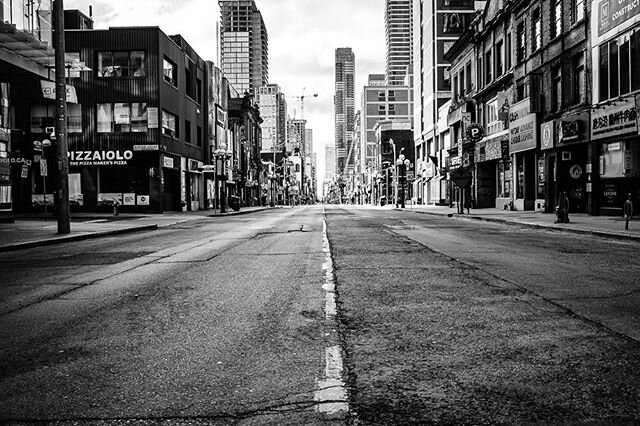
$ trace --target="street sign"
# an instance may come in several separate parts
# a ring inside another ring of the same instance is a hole
[[[47,160],[43,158],[40,161],[40,170],[41,176],[45,177],[48,176]]]
[[[34,151],[42,151],[42,142],[38,141],[39,140],[34,140],[33,143],[33,147]]]
[[[469,125],[466,129],[466,133],[467,139],[474,143],[476,143],[480,141],[484,136],[484,131],[483,127],[479,124],[478,123],[474,123]]]
[[[469,187],[472,181],[472,177],[471,170],[466,168],[461,167],[456,169],[451,172],[450,176],[450,180],[454,182],[458,187],[464,189]]]
[[[28,176],[28,166],[25,164],[22,165],[21,174],[21,178],[27,178]]]

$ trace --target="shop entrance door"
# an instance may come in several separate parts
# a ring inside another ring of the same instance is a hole
[[[163,211],[181,211],[180,201],[181,199],[180,194],[181,190],[180,177],[180,171],[171,169],[165,168],[162,170],[163,174],[163,193],[162,191],[163,207]]]

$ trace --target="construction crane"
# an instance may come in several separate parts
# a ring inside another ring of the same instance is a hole
[[[302,94],[299,96],[293,96],[293,98],[301,100],[300,101],[300,106],[301,118],[303,121],[304,117],[304,102],[305,94],[304,94],[306,87],[303,87]],[[318,95],[319,94],[315,93],[311,96],[316,97],[318,97]],[[295,117],[295,109],[294,111],[294,119]]]

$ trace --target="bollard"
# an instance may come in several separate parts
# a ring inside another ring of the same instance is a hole
[[[119,214],[119,202],[117,201],[115,201],[113,205],[113,214],[114,216],[118,216]]]
[[[563,191],[560,196],[559,202],[556,208],[557,219],[555,223],[569,223],[569,218],[568,214],[570,206],[569,205],[569,200],[566,194],[566,191]]]
[[[628,193],[628,198],[624,205],[623,209],[623,213],[625,218],[625,230],[629,230],[629,223],[633,215],[633,204],[631,200],[631,193]]]

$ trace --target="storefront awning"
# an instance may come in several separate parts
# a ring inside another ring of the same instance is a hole
[[[38,40],[29,33],[17,29],[15,25],[3,22],[0,22],[0,61],[8,62],[24,70],[40,76],[47,79],[53,79],[54,74],[53,70],[55,63],[55,51],[49,43]],[[66,68],[70,71],[90,71],[91,69],[71,57],[65,56],[65,60]]]

